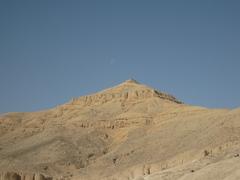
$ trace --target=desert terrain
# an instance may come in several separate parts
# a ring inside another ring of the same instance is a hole
[[[0,180],[49,180],[54,179],[63,180],[67,179],[80,180],[240,180],[240,109],[211,109],[186,104],[173,96],[139,83],[134,80],[127,80],[121,84],[94,94],[75,98],[66,103],[47,110],[36,112],[20,112],[1,114],[0,119]]]

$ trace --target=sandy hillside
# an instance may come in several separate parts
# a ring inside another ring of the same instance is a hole
[[[231,110],[225,109],[209,109],[185,104],[172,96],[161,92],[132,80],[128,80],[116,86],[92,95],[74,98],[70,102],[45,111],[29,113],[8,113],[0,116],[0,180],[22,180],[67,179],[92,180],[197,180],[240,180],[240,109]]]

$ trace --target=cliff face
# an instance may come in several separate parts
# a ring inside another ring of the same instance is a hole
[[[0,171],[2,180],[9,179],[86,179],[103,179],[114,180],[119,179],[126,180],[139,178],[146,179],[162,178],[177,179],[182,175],[192,170],[196,171],[204,166],[205,162],[210,164],[228,157],[229,154],[238,154],[240,135],[240,110],[210,109],[186,105],[170,95],[161,92],[132,80],[128,80],[116,86],[94,94],[73,99],[67,103],[45,111],[29,113],[9,113],[0,117]],[[171,168],[185,167],[185,170],[181,168],[175,171]]]

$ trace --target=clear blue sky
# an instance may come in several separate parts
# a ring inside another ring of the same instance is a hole
[[[48,108],[65,102],[74,97],[89,94],[117,84],[127,79],[132,78],[163,91],[170,93],[186,103],[191,104],[217,108],[221,107],[234,108],[240,106],[240,1],[236,0],[146,0],[50,0],[0,0],[0,112],[19,111],[33,111]]]

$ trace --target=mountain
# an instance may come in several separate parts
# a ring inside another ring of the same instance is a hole
[[[240,160],[239,156],[240,138],[240,109],[231,110],[227,109],[210,109],[202,107],[187,105],[171,95],[164,93],[133,80],[128,80],[116,86],[91,95],[75,98],[64,104],[48,110],[36,112],[23,113],[7,113],[0,117],[0,180],[70,179],[91,180],[177,180],[201,180],[212,179],[223,180],[228,179],[232,180],[240,178]]]

